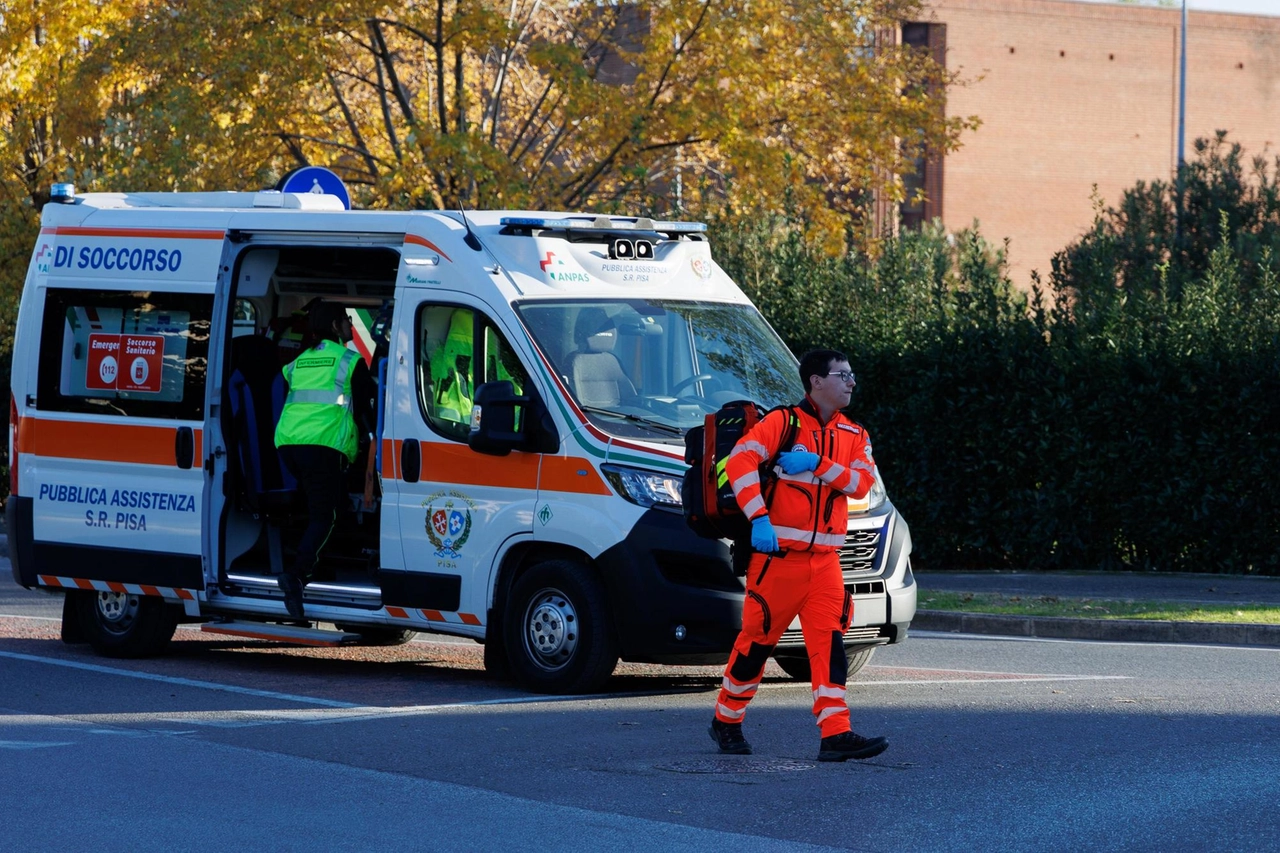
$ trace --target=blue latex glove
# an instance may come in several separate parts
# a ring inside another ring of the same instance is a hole
[[[777,536],[768,515],[762,515],[752,520],[751,543],[753,549],[758,552],[765,553],[773,553],[780,550]]]
[[[815,471],[821,459],[817,453],[802,451],[788,451],[778,455],[777,462],[786,474],[792,475],[804,472]]]

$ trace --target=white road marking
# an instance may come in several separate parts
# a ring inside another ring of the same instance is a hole
[[[127,670],[74,661],[47,658],[19,653],[0,651],[0,657],[64,667],[105,674],[139,679],[180,686],[214,690],[277,700],[345,709],[362,707],[354,703],[261,690],[217,683]]]
[[[1069,638],[1033,637],[936,631],[912,630],[910,634],[911,638],[928,639],[945,639],[978,640],[1004,642],[1023,642],[1069,644],[1087,644],[1117,647],[1123,646],[1204,649],[1219,649],[1240,651],[1261,652],[1275,654],[1277,648],[1264,646],[1248,646],[1225,644],[1172,642],[1103,640]]]
[[[1109,676],[1104,675],[1094,676],[1043,675],[1037,676],[976,679],[933,679],[911,680],[859,681],[852,686],[864,687],[954,684],[984,685],[1015,683],[1127,680],[1132,677],[1115,675]]]
[[[313,725],[367,721],[407,716],[421,716],[488,706],[552,703],[619,698],[630,698],[631,694],[598,694],[569,696],[525,696],[476,701],[392,707],[378,706],[352,706],[344,708],[303,709],[238,710],[221,712],[207,711],[74,715],[78,720],[105,725],[126,725],[146,721],[176,725],[215,728],[243,728],[287,723]],[[0,726],[10,718],[0,717]]]
[[[127,670],[75,661],[48,658],[0,650],[0,657],[46,664],[179,686],[219,691],[304,704],[316,705],[334,710],[274,709],[266,711],[245,710],[230,712],[194,712],[198,714],[225,716],[229,714],[250,718],[246,721],[210,719],[202,722],[181,713],[152,714],[155,719],[179,721],[190,724],[221,726],[258,725],[268,722],[342,722],[390,716],[427,714],[473,707],[584,701],[663,694],[664,690],[643,694],[630,693],[562,696],[526,695],[464,702],[392,707],[370,706],[315,697],[288,694],[218,683]],[[111,720],[115,715],[76,715],[81,719]],[[148,715],[128,715],[134,719]]]

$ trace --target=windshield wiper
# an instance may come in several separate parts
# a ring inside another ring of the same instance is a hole
[[[628,413],[624,413],[588,405],[580,405],[580,408],[584,411],[621,419],[636,423],[674,435],[683,435],[684,431],[682,428],[648,418]]]

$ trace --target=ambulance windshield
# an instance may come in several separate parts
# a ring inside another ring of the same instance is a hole
[[[603,430],[619,436],[678,441],[683,431],[702,422],[704,415],[735,399],[750,399],[768,408],[793,402],[804,396],[793,356],[752,305],[742,304],[657,300],[579,300],[559,302],[527,302],[515,306],[522,320],[581,409]]]

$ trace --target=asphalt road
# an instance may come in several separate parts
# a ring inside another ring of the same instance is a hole
[[[491,850],[795,850],[828,848],[866,850],[1258,850],[1280,835],[1280,811],[1274,807],[1280,752],[1280,651],[1232,647],[1074,642],[925,634],[880,651],[849,691],[856,730],[890,736],[891,750],[868,762],[818,764],[809,688],[786,680],[773,665],[745,723],[755,755],[720,757],[705,733],[719,672],[622,665],[602,696],[559,699],[533,696],[483,677],[479,646],[469,642],[419,642],[392,649],[291,649],[252,642],[228,642],[183,629],[168,656],[148,661],[111,661],[57,641],[57,600],[0,585],[0,796],[5,850]]]

